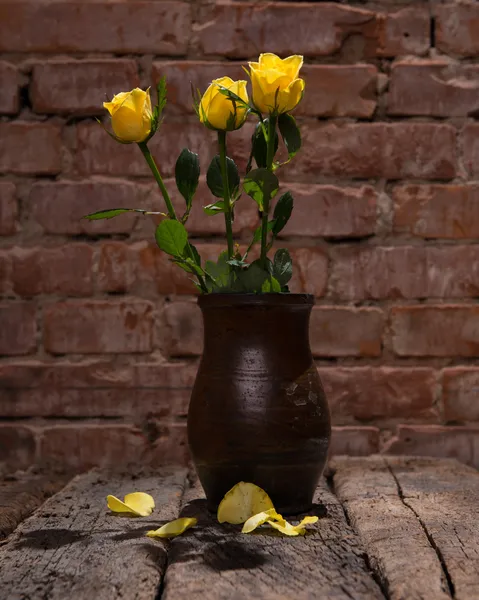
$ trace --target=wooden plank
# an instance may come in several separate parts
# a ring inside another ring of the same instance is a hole
[[[9,476],[0,482],[0,541],[4,539],[13,532],[16,527],[49,497],[61,489],[67,483],[70,478],[64,475],[52,475],[30,474],[27,473],[20,476]]]
[[[391,600],[442,600],[450,598],[447,580],[439,559],[420,523],[413,512],[401,499],[395,479],[383,457],[378,456],[367,458],[335,458],[330,465],[334,473],[333,479],[335,492],[343,504],[352,525],[359,534],[366,548],[371,566],[378,575]]]
[[[148,539],[145,535],[147,530],[155,528],[177,516],[187,474],[183,468],[154,474],[118,475],[95,471],[76,477],[58,494],[49,500],[33,515],[19,526],[9,542],[0,548],[0,593],[2,600],[35,599],[61,600],[72,598],[79,600],[154,599],[166,565],[166,542]],[[146,518],[127,518],[111,514],[106,505],[106,495],[111,494],[121,497],[132,491],[145,491],[155,498],[156,507],[152,515]]]
[[[364,560],[364,551],[357,536],[347,524],[341,505],[323,483],[317,490],[314,510],[307,514],[317,514],[323,518],[310,528],[314,531],[305,537],[285,538],[274,532],[260,532],[247,535],[241,533],[241,527],[218,523],[215,516],[208,513],[202,493],[197,486],[184,495],[186,504],[181,515],[199,517],[198,525],[171,542],[169,564],[165,579],[162,600],[243,600],[249,598],[260,598],[264,600],[287,600],[342,599],[367,600],[384,599],[383,593],[371,576]]]
[[[417,516],[440,560],[447,578],[451,595],[458,600],[470,600],[479,598],[479,471],[453,460],[418,459],[409,461],[402,458],[386,458],[398,485],[400,494],[404,502]]]

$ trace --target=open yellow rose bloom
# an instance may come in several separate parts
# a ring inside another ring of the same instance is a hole
[[[123,142],[134,142],[141,143],[148,137],[151,131],[152,112],[152,108],[149,90],[146,91],[136,88],[129,92],[122,92],[114,96],[112,101],[103,103],[104,108],[106,108],[111,116],[111,121],[113,130],[118,139]]]
[[[279,114],[293,110],[300,101],[303,95],[305,84],[304,80],[298,77],[301,68],[303,64],[303,56],[295,55],[282,59],[271,53],[264,53],[259,56],[258,62],[249,62],[252,86],[253,102],[256,108],[263,113],[274,113]]]
[[[247,82],[242,80],[234,81],[228,77],[224,77],[215,80],[209,85],[200,102],[199,109],[199,117],[201,122],[214,129],[227,131],[237,129],[243,125],[247,115],[247,107],[234,102],[220,91],[220,86],[224,87],[238,96],[246,103],[248,103]]]

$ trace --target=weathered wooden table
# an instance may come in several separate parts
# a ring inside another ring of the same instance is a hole
[[[454,461],[429,459],[372,457],[367,459],[341,458],[333,460],[328,478],[317,489],[314,509],[309,513],[321,516],[305,537],[285,538],[272,531],[244,535],[238,526],[221,525],[206,511],[202,493],[185,470],[166,470],[157,474],[121,475],[95,471],[78,476],[68,483],[38,475],[0,483],[0,583],[0,599],[102,599],[235,600],[254,598],[270,600],[337,599],[479,599],[479,472]],[[134,490],[146,491],[155,498],[157,507],[150,517],[133,519],[114,516],[107,510],[105,496],[110,493],[119,496]],[[172,541],[148,539],[144,533],[179,515],[199,517],[198,525]]]

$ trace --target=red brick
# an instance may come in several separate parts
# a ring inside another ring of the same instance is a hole
[[[310,325],[311,347],[314,356],[379,356],[381,352],[381,339],[384,326],[383,312],[376,308],[364,308],[340,307],[336,308],[322,307],[315,307],[312,312]]]
[[[28,174],[55,174],[61,171],[62,166],[61,147],[61,130],[59,126],[48,123],[20,122],[8,122],[0,123],[0,172],[23,175]]]
[[[370,454],[377,453],[379,449],[379,429],[372,427],[332,427],[332,434],[329,456],[340,455],[365,456]]]
[[[479,176],[479,124],[471,123],[464,127],[462,134],[462,146],[464,165],[469,175],[473,177]]]
[[[144,423],[144,427],[124,424],[80,424],[58,425],[42,429],[40,440],[40,462],[42,466],[57,467],[68,467],[82,470],[95,466],[128,466],[149,465],[154,466],[176,464],[187,465],[189,457],[186,435],[186,424],[161,424],[148,427],[148,423]]]
[[[19,102],[19,85],[17,68],[13,65],[4,61],[0,61],[0,80],[2,84],[0,88],[0,114],[6,114],[10,115],[18,113],[20,105]]]
[[[79,52],[146,53],[175,56],[185,54],[191,33],[191,10],[189,4],[182,2],[154,2],[146,1],[126,2],[113,0],[104,2],[63,1],[51,3],[39,3],[35,1],[3,4],[0,8],[0,52],[48,52],[56,54]]]
[[[105,59],[96,59],[92,60],[58,60],[35,64],[33,68],[30,95],[33,108],[36,113],[87,115],[104,114],[103,102],[120,91],[127,91],[140,85],[136,63],[132,60],[122,59],[111,60]]]
[[[423,55],[427,53],[430,47],[430,21],[429,8],[418,6],[404,8],[393,13],[378,14],[377,37],[378,37],[377,46],[375,54],[381,57],[391,57],[401,55]]]
[[[324,176],[365,179],[374,178],[399,179],[406,178],[441,179],[449,179],[454,177],[456,173],[455,129],[448,125],[442,124],[406,122],[402,123],[320,124],[304,126],[302,131],[303,137],[303,146],[301,150],[301,159],[294,161],[283,170],[289,179],[302,178],[315,182],[319,173]]]
[[[2,302],[0,305],[0,354],[9,355],[24,355],[33,352],[36,348],[36,310],[33,304],[25,302]]]
[[[13,266],[12,273],[13,289],[15,293],[21,296],[30,296],[40,294],[52,294],[78,296],[87,296],[93,293],[92,277],[93,257],[93,248],[85,244],[68,244],[53,248],[14,248],[11,252]]]
[[[195,356],[200,356],[203,350],[203,327],[201,311],[195,302],[173,302],[165,306],[163,318],[168,332],[168,352],[170,357]]]
[[[439,60],[434,61],[402,62],[392,65],[388,99],[388,114],[398,116],[411,116],[420,115],[436,117],[465,117],[479,109],[478,93],[479,83],[479,65],[461,65],[453,64]]]
[[[11,295],[12,291],[11,289],[12,267],[12,262],[10,252],[7,250],[0,250],[0,293],[8,295]]]
[[[443,394],[444,418],[446,422],[469,421],[479,421],[479,404],[477,401],[479,390],[479,368],[475,367],[454,367],[443,370]]]
[[[31,466],[36,457],[36,442],[34,434],[30,428],[17,424],[0,424],[0,466],[8,471],[24,470]]]
[[[335,54],[345,49],[348,38],[354,37],[361,56],[392,56],[404,54],[425,54],[429,48],[430,43],[428,10],[420,8],[406,8],[390,14],[379,14],[366,10],[330,3],[300,4],[291,2],[262,4],[242,2],[232,4],[219,2],[209,11],[205,11],[199,34],[200,49],[207,55],[223,55],[233,58],[243,58],[255,56],[263,49],[282,55],[297,53],[313,57]],[[324,35],[318,35],[319,30]]]
[[[199,34],[200,48],[206,55],[217,54],[235,58],[242,58],[254,56],[263,49],[282,55],[299,54],[310,56],[321,56],[333,54],[340,50],[346,38],[352,34],[361,36],[363,44],[375,44],[375,14],[369,11],[332,4],[299,5],[295,3],[276,4],[270,3],[265,5],[243,2],[232,5],[220,1],[205,16]],[[318,35],[318,31],[324,31],[325,35]]]
[[[102,360],[95,361],[44,363],[37,361],[25,361],[0,365],[0,386],[2,390],[2,401],[0,407],[0,416],[9,418],[38,417],[143,417],[150,415],[160,418],[172,416],[186,416],[192,387],[196,371],[196,365],[176,362],[171,364],[155,362],[151,363],[119,365]]]
[[[203,237],[210,236],[216,236],[225,237],[225,223],[223,214],[212,216],[205,214],[203,207],[213,202],[214,198],[208,188],[205,180],[201,178],[193,203],[192,209],[186,225],[188,232],[191,237],[199,236]],[[235,206],[235,219],[233,225],[233,233],[237,236],[249,236],[258,227],[260,222],[257,203],[244,194]],[[184,199],[177,190],[174,179],[164,180],[178,216],[184,214],[186,208]],[[149,186],[148,208],[152,210],[165,210],[164,202],[156,183]],[[159,222],[160,217],[152,217],[155,223]]]
[[[450,426],[446,427],[436,426],[413,426],[403,425],[398,427],[396,436],[390,440],[384,449],[385,453],[398,455],[425,456],[453,458],[479,468],[479,428],[469,427],[456,427]]]
[[[45,308],[44,315],[45,338],[44,342],[46,351],[54,354],[77,353],[93,354],[98,353],[135,353],[150,352],[152,348],[152,312],[153,306],[149,301],[126,301],[119,302],[96,301],[82,302],[67,302],[54,304]]]
[[[78,149],[77,157],[79,172],[122,176],[152,176],[147,164],[135,144],[121,145],[109,137],[97,123],[80,123],[77,128]],[[179,123],[166,122],[148,144],[156,160],[163,177],[173,176],[176,161],[181,151],[186,147],[199,154],[202,173],[206,173],[210,161],[217,152],[217,139],[214,133],[206,128],[196,118]],[[228,154],[237,162],[240,172],[244,172],[249,155],[253,122],[228,135]]]
[[[151,172],[139,149],[136,144],[126,145],[121,145],[109,137],[97,123],[82,123],[77,126],[78,142],[78,167],[82,173],[91,173],[121,176],[151,176]],[[150,149],[156,160],[163,177],[174,175],[174,167],[178,156],[184,147],[198,153],[204,170],[215,153],[214,144],[214,134],[202,125],[198,120],[190,123],[167,123],[163,124],[160,131],[154,136],[149,144]]]
[[[7,181],[0,181],[0,235],[12,235],[16,232],[17,226],[16,222],[18,214],[18,208],[16,196],[16,189],[14,183]]]
[[[435,6],[435,15],[436,47],[443,52],[466,57],[479,56],[479,6],[474,3],[449,3]]]
[[[284,187],[293,193],[294,201],[294,208],[291,218],[279,237],[300,236],[343,238],[374,235],[376,223],[376,208],[377,194],[373,187],[367,186],[342,188],[331,185],[293,185]]]
[[[99,210],[123,207],[136,208],[145,208],[145,189],[137,184],[128,181],[110,180],[39,182],[33,184],[28,200],[25,204],[25,210],[43,229],[44,233],[75,235],[84,234],[88,235],[130,233],[134,228],[140,217],[134,213],[121,215],[112,219],[95,221],[89,221],[81,219],[85,215]]]
[[[414,246],[356,248],[352,247],[340,249],[333,263],[331,279],[332,296],[348,300],[394,298],[452,298],[475,297],[479,294],[479,245],[430,247]]]
[[[391,310],[392,345],[395,353],[400,356],[444,356],[479,357],[479,306],[451,305],[434,306],[396,307]]]
[[[436,380],[434,370],[429,368],[361,367],[356,368],[344,367],[318,368],[332,414],[334,424],[345,424],[354,420],[360,421],[402,419],[410,420],[415,419],[425,421],[437,420],[437,410],[435,406],[435,394]]]
[[[370,118],[376,107],[376,89],[377,69],[371,65],[305,65],[300,73],[306,82],[307,93],[295,112],[302,115],[321,116]],[[170,110],[179,113],[193,113],[193,104],[191,94],[191,87],[204,91],[212,80],[224,75],[236,80],[247,78],[241,63],[178,61],[154,62],[153,73],[153,82],[158,81],[161,76],[166,75]]]
[[[316,247],[302,248],[295,248],[287,244],[277,243],[273,249],[271,257],[274,251],[280,247],[288,247],[293,261],[293,276],[288,285],[291,291],[295,293],[305,293],[312,294],[317,297],[323,296],[326,292],[328,277],[328,258],[322,249]]]
[[[468,185],[408,185],[395,187],[393,192],[394,206],[394,214],[393,227],[396,232],[405,232],[420,238],[471,239],[476,240],[479,236],[479,186],[475,184]]]

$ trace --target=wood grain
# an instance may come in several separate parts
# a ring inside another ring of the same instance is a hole
[[[335,472],[333,481],[336,494],[344,506],[352,526],[359,534],[366,548],[372,567],[381,580],[390,600],[444,600],[450,598],[446,576],[436,553],[416,516],[400,497],[397,484],[384,457],[360,458],[343,457],[331,461],[331,467]]]
[[[306,537],[292,538],[283,537],[272,531],[241,535],[241,526],[218,524],[215,515],[208,513],[202,492],[195,486],[186,495],[182,516],[198,516],[198,526],[172,541],[162,600],[240,600],[255,598],[265,600],[362,599],[367,600],[384,599],[383,594],[369,573],[364,557],[364,550],[358,538],[346,521],[341,505],[323,482],[315,494],[315,508],[307,514],[317,514],[321,517]]]
[[[20,476],[11,476],[0,481],[0,540],[4,540],[9,535],[13,532],[16,527],[49,497],[61,489],[69,480],[69,476],[59,475],[23,474]]]
[[[413,511],[427,535],[440,560],[448,582],[450,593],[456,600],[471,600],[479,598],[479,472],[472,468],[452,460],[417,459],[408,461],[400,458],[388,458],[387,462],[397,482],[399,493],[405,504]]]
[[[155,528],[177,516],[184,487],[186,472],[181,469],[154,474],[118,476],[95,471],[76,477],[58,494],[49,500],[33,515],[19,526],[9,542],[0,548],[0,593],[2,600],[16,600],[21,598],[57,600],[71,598],[79,600],[154,599],[166,567],[166,542],[150,539],[145,536],[147,530]],[[153,496],[157,506],[151,516],[146,518],[131,518],[115,516],[106,507],[106,495],[111,494],[121,497],[132,491],[145,491]]]

